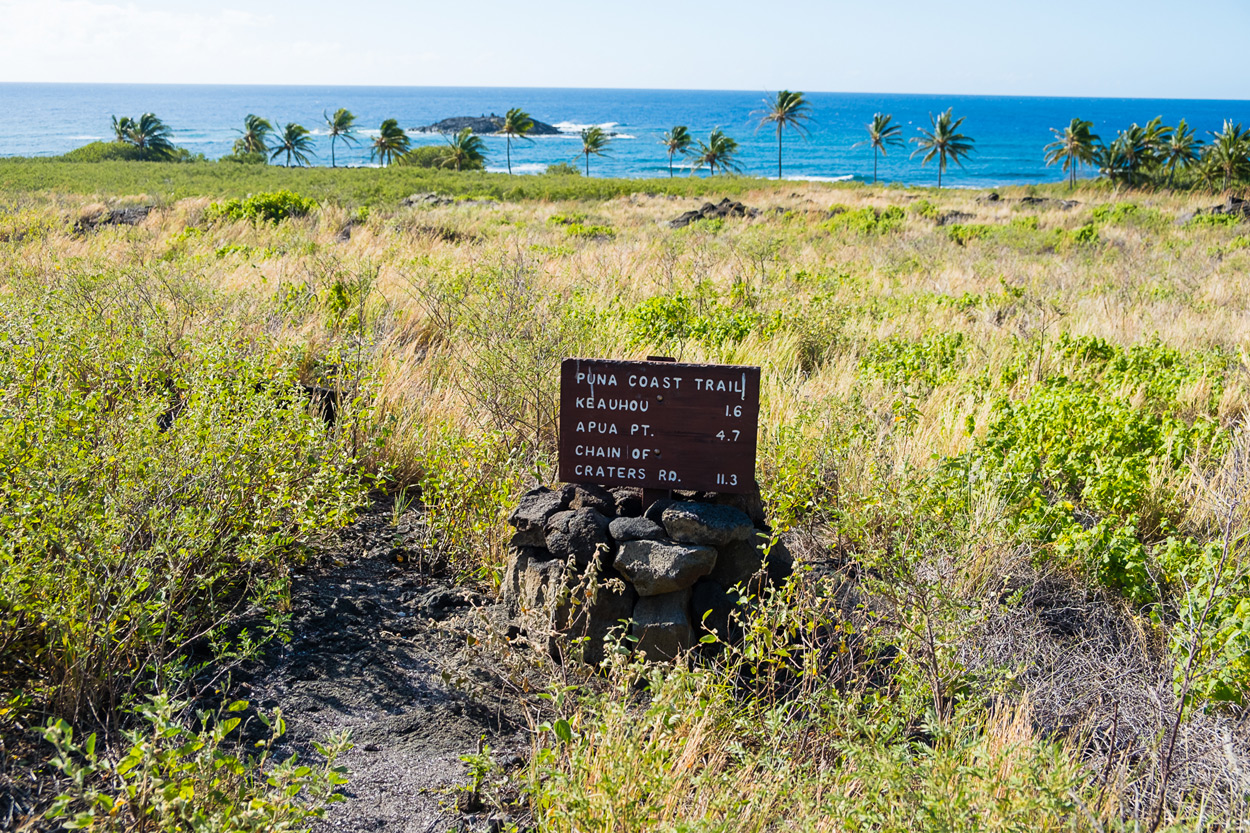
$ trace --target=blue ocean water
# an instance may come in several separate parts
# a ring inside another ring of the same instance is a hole
[[[298,122],[317,133],[317,164],[330,164],[329,140],[324,135],[323,113],[345,106],[357,115],[362,140],[356,147],[337,142],[338,165],[369,165],[368,143],[384,118],[396,118],[408,129],[452,116],[500,113],[517,106],[567,133],[513,144],[513,171],[534,174],[554,162],[583,163],[577,131],[596,124],[616,134],[605,156],[590,159],[591,176],[644,177],[668,175],[667,161],[659,139],[672,125],[685,124],[698,139],[718,127],[740,143],[739,161],[746,174],[776,176],[776,138],[768,128],[756,129],[766,92],[528,88],[362,87],[60,84],[0,83],[0,110],[11,114],[0,126],[0,156],[59,154],[110,134],[111,116],[154,112],[173,129],[175,143],[213,159],[229,153],[246,114],[256,113],[276,123]],[[949,107],[966,118],[961,131],[974,138],[976,151],[962,167],[949,169],[943,184],[968,187],[1060,181],[1063,173],[1044,165],[1042,147],[1053,139],[1050,128],[1065,126],[1074,115],[1094,122],[1096,132],[1109,140],[1118,129],[1161,115],[1169,125],[1183,117],[1205,138],[1227,119],[1250,124],[1250,101],[1019,97],[845,93],[806,93],[813,109],[807,136],[785,135],[785,175],[789,178],[872,179],[872,150],[852,147],[865,137],[865,126],[875,112],[891,113],[908,139],[936,113]],[[937,170],[910,158],[911,144],[879,160],[880,179],[911,184],[934,184]],[[486,136],[489,170],[504,170],[504,139]],[[439,136],[414,134],[414,145],[442,142]]]

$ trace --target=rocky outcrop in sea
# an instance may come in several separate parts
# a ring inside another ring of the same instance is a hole
[[[503,124],[504,118],[493,113],[476,117],[464,116],[447,118],[433,124],[414,128],[412,132],[427,133],[458,133],[467,127],[472,129],[473,133],[480,135],[488,135],[498,133]],[[528,131],[527,136],[539,136],[560,135],[562,131],[551,125],[531,118],[532,128]]]

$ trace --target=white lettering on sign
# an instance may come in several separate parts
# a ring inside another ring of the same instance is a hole
[[[741,380],[731,381],[698,378],[694,379],[697,391],[704,392],[729,393],[736,393],[745,398],[746,380],[744,375]]]
[[[577,372],[577,381],[580,383],[586,383],[593,386],[597,384],[604,385],[617,386],[615,374],[587,372]]]
[[[680,390],[681,377],[668,376],[662,377],[633,374],[628,377],[628,383],[631,387],[655,389],[676,390]]]
[[[577,445],[575,448],[575,455],[596,458],[620,459],[622,456],[622,451],[620,447],[590,446],[585,445]]]
[[[613,478],[637,480],[643,480],[647,478],[646,469],[577,464],[574,471],[578,476],[608,478]]]
[[[626,399],[609,399],[590,396],[576,398],[576,407],[591,410],[646,412],[650,406],[650,402],[646,400]]]
[[[588,422],[579,422],[576,429],[578,433],[592,433],[614,435],[618,434],[617,426],[613,423],[590,421]]]

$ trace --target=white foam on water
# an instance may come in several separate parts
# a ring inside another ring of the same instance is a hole
[[[839,182],[850,181],[854,179],[854,175],[829,176],[811,175],[787,175],[782,178],[786,181],[832,182]]]
[[[608,133],[619,124],[616,122],[609,122],[597,124],[589,123],[578,123],[567,121],[562,121],[552,125],[563,133],[579,134],[583,130],[593,127],[598,127]]]
[[[512,168],[512,174],[543,174],[548,166],[547,163],[513,163]],[[486,172],[495,173],[508,173],[507,165],[491,165],[486,168]]]

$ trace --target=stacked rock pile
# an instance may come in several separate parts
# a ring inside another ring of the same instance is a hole
[[[591,663],[602,661],[606,647],[619,642],[627,626],[635,648],[651,659],[670,659],[695,645],[705,629],[732,639],[731,614],[743,593],[751,594],[790,575],[792,560],[780,541],[772,541],[758,494],[680,493],[644,508],[639,489],[567,485],[557,489],[540,488],[525,494],[508,521],[515,527],[501,597],[533,641],[545,639],[554,657],[570,655]]]

